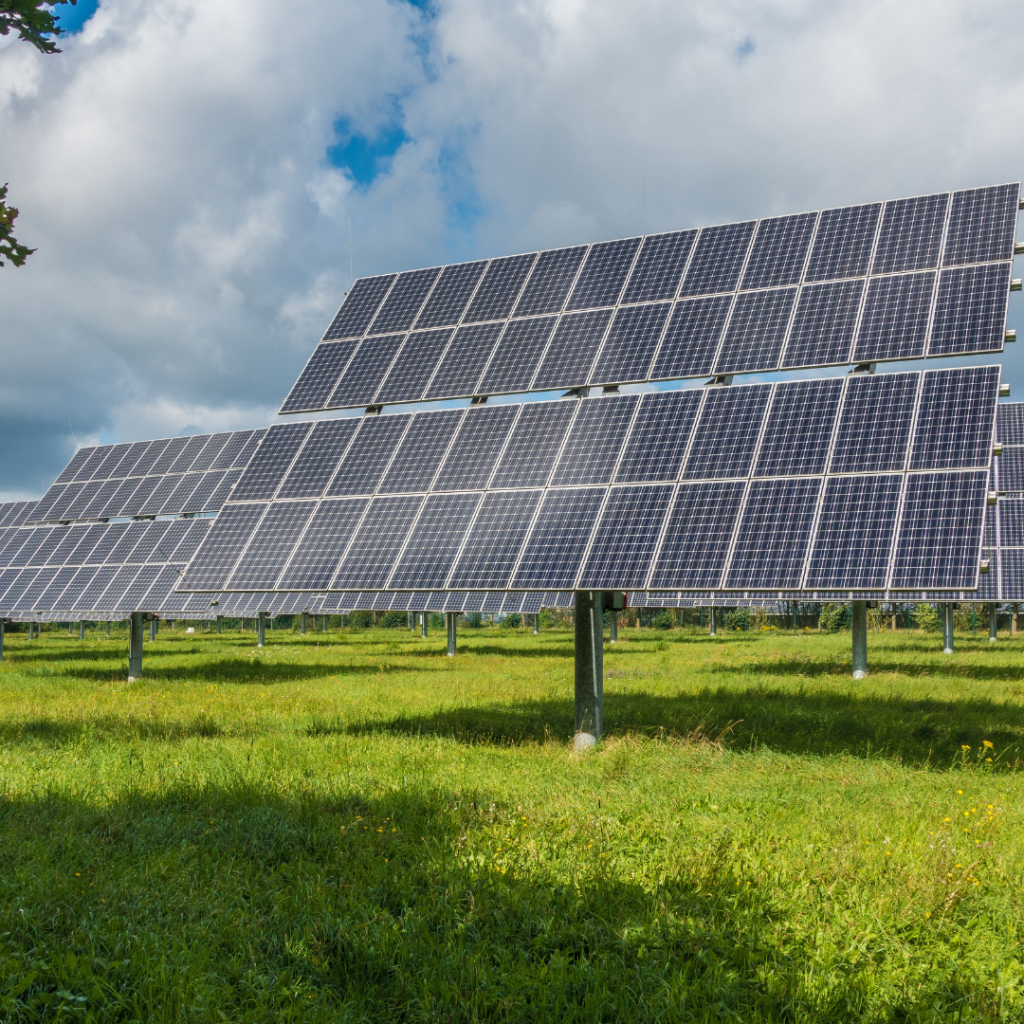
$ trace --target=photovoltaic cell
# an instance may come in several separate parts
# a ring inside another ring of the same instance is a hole
[[[556,589],[571,588],[579,570],[595,518],[605,495],[605,487],[563,490],[549,490],[546,494],[522,554],[512,585],[516,589]]]
[[[1004,444],[1013,445],[1024,445],[1024,402],[1016,402],[1012,403],[1000,403],[997,408],[997,440]]]
[[[580,589],[629,588],[644,586],[658,542],[673,488],[669,485],[647,485],[636,487],[613,487],[596,529],[590,551],[579,582]]]
[[[735,289],[756,224],[755,220],[702,229],[685,276],[680,294],[685,297],[731,291]]]
[[[414,402],[420,399],[453,334],[452,327],[413,333],[409,335],[398,357],[391,366],[383,383],[374,398],[374,403],[393,403]]]
[[[551,342],[531,385],[533,390],[544,390],[550,388],[570,388],[586,385],[590,375],[590,371],[602,342],[612,314],[608,308],[580,313],[568,314],[561,317]]]
[[[824,589],[881,589],[885,586],[896,523],[902,482],[902,475],[835,477],[828,480],[815,538],[806,585]]]
[[[233,487],[241,475],[242,470],[229,470],[212,473],[208,475],[219,476],[220,480],[215,485],[206,504],[209,510],[221,510],[229,499]]]
[[[800,586],[821,483],[820,478],[755,481],[751,484],[725,584],[726,587],[796,589]]]
[[[848,379],[829,472],[833,473],[862,472],[876,473],[902,469],[905,463],[920,376],[915,373],[877,375],[858,375]]]
[[[545,484],[560,450],[562,442],[579,403],[575,401],[526,403],[522,408],[505,450],[489,484],[491,489],[541,486]]]
[[[880,360],[918,358],[923,356],[935,278],[933,271],[872,279],[869,283],[863,319],[854,349],[853,358],[855,362],[867,362]]]
[[[378,589],[384,586],[424,499],[420,496],[404,495],[373,499],[331,584],[331,589],[352,588]]]
[[[397,275],[391,274],[374,277],[357,279],[324,336],[325,340],[360,337],[372,320],[380,304]]]
[[[867,273],[882,204],[875,203],[865,205],[826,210],[822,212],[805,277],[805,281],[812,282],[862,276]]]
[[[1024,448],[1014,447],[1005,447],[998,461],[998,491],[1003,492],[1019,492],[1024,491]]]
[[[361,421],[354,417],[345,419],[323,421],[316,423],[291,467],[278,492],[279,498],[303,498],[320,496],[333,476],[340,460],[359,427]]]
[[[589,381],[590,385],[644,381],[664,330],[672,303],[662,303],[620,307],[617,311]]]
[[[910,463],[910,469],[947,469],[988,466],[992,452],[993,420],[979,413],[994,406],[998,394],[1000,370],[998,366],[988,366],[925,372],[920,408]]]
[[[411,327],[428,293],[440,273],[440,267],[405,272],[400,275],[378,311],[369,329],[370,334],[389,334],[393,332],[405,331]]]
[[[464,324],[506,318],[510,313],[520,293],[522,286],[536,259],[535,252],[490,261],[484,276],[463,319]]]
[[[935,315],[928,352],[929,356],[979,352],[1002,352],[1004,342],[1011,263],[961,268],[943,272],[940,277]]]
[[[274,589],[279,574],[287,562],[299,535],[306,525],[316,507],[316,501],[299,501],[271,505],[255,532],[235,568],[229,582],[229,589],[254,590]]]
[[[512,321],[495,347],[492,359],[478,387],[478,393],[482,395],[509,393],[527,390],[545,350],[556,322],[557,317],[544,317],[535,319]]]
[[[245,431],[235,432],[215,459],[210,468],[216,470],[222,470],[244,467],[248,462],[257,444],[261,441],[265,431]]]
[[[388,470],[379,487],[381,493],[395,493],[427,490],[446,453],[453,436],[461,424],[465,414],[465,410],[447,410],[416,417],[402,441]]]
[[[664,339],[649,375],[652,380],[658,380],[710,374],[732,303],[731,296],[723,295],[714,297],[676,302]]]
[[[273,497],[279,485],[290,469],[293,459],[312,427],[311,422],[276,425],[269,428],[260,447],[235,487],[232,500],[269,500]]]
[[[328,497],[373,493],[384,474],[402,437],[412,421],[411,415],[387,415],[362,418],[360,427],[326,492]]]
[[[786,288],[778,290],[742,293],[737,298],[714,370],[716,374],[736,373],[754,369],[775,369],[778,365],[785,336],[796,295],[796,288]]]
[[[783,368],[811,365],[840,365],[848,362],[864,288],[863,280],[847,280],[812,286],[802,289],[782,361]]]
[[[518,410],[515,405],[474,407],[469,409],[450,448],[444,463],[433,484],[433,490],[438,491],[472,489],[485,487],[507,439]]]
[[[321,502],[306,528],[302,541],[296,548],[278,582],[278,586],[302,590],[312,590],[328,587],[351,535],[368,504],[368,498],[329,500]]]
[[[378,382],[384,378],[407,336],[403,334],[392,334],[365,338],[340,378],[328,402],[328,407],[341,407],[352,404],[361,404],[367,395],[376,393]]]
[[[515,308],[515,316],[525,316],[556,312],[560,311],[587,250],[586,246],[573,247],[546,251],[540,254]]]
[[[1006,548],[1017,548],[1024,547],[1024,497],[1008,497],[1000,498],[997,507],[999,511],[999,536],[1000,546]]]
[[[217,530],[209,533],[200,546],[185,575],[183,585],[199,590],[218,590],[222,587],[267,508],[265,504],[240,504],[229,506],[217,516]]]
[[[872,272],[876,274],[921,270],[937,266],[946,213],[949,203],[949,193],[943,193],[886,202],[873,263]]]
[[[767,219],[760,222],[743,277],[743,288],[769,288],[798,283],[801,278],[817,217],[816,212]]]
[[[389,582],[390,588],[425,587],[443,587],[459,551],[474,513],[482,498],[480,493],[431,495],[426,501]]]
[[[503,323],[485,323],[460,327],[435,369],[433,378],[424,395],[424,399],[442,398],[451,394],[476,395],[478,384],[503,328]]]
[[[189,437],[174,462],[168,468],[168,472],[175,473],[185,473],[189,471],[193,462],[207,442],[207,435]]]
[[[614,305],[617,301],[642,239],[635,237],[592,245],[566,306],[566,310],[579,310]]]
[[[81,448],[76,451],[71,460],[68,464],[55,480],[55,484],[63,484],[71,481],[89,457],[94,449],[90,448]]]
[[[774,393],[754,474],[758,476],[791,476],[823,473],[828,454],[829,444],[843,389],[843,381],[839,379],[790,382],[778,385]]]
[[[81,464],[78,471],[73,478],[73,482],[82,482],[87,481],[92,478],[92,474],[105,457],[106,453],[103,447],[95,447],[88,450],[88,456]]]
[[[585,399],[581,401],[579,412],[573,423],[551,480],[552,486],[561,486],[608,483],[615,469],[618,456],[638,402],[638,396],[631,396]]]
[[[335,390],[342,374],[359,343],[358,338],[341,341],[322,343],[315,348],[302,372],[280,408],[282,413],[318,410],[326,406]]]
[[[191,466],[192,472],[205,471],[211,469],[213,463],[222,452],[232,436],[231,432],[224,432],[208,436],[207,442]]]
[[[219,511],[223,503],[213,504],[213,497],[223,478],[223,473],[217,472],[208,472],[200,474],[189,474],[198,477],[198,482],[188,498],[187,503],[180,511],[196,512],[211,511]]]
[[[650,580],[650,586],[665,589],[679,588],[714,589],[720,585],[744,492],[744,482],[684,484],[679,487],[665,532],[665,537]]]
[[[114,471],[131,448],[131,444],[117,444],[106,448],[106,456],[93,472],[92,480],[106,480],[115,475]]]
[[[736,388],[722,387],[707,390],[691,451],[683,474],[686,479],[704,479],[747,476],[771,392],[770,384],[752,387]]]
[[[542,495],[540,490],[522,491],[493,491],[486,494],[450,580],[450,586],[477,589],[489,587],[500,588],[506,586]]]
[[[1019,185],[1015,183],[999,186],[954,192],[943,262],[946,266],[1012,259],[1018,213]]]
[[[487,266],[487,261],[479,261],[470,263],[447,265],[442,271],[440,276],[416,321],[416,328],[430,328],[457,324]]]
[[[640,410],[624,449],[616,478],[617,483],[671,481],[678,477],[694,422],[700,405],[701,393],[695,389],[642,395]]]
[[[156,445],[160,446],[161,451],[166,445],[166,440],[157,442],[139,442],[134,444],[117,468],[116,476],[123,478],[141,476],[145,474],[150,464],[150,451]]]
[[[907,477],[906,494],[890,586],[894,589],[972,589],[977,585],[987,480],[987,472],[947,472],[914,474]]]
[[[640,302],[674,298],[677,290],[697,233],[696,229],[646,236],[621,301],[625,303]]]
[[[154,475],[162,475],[169,472],[171,466],[177,459],[191,439],[187,437],[170,438],[164,449],[154,460],[147,472]]]

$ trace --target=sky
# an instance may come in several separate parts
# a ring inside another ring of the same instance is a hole
[[[0,41],[0,183],[9,181],[19,240],[37,249],[23,268],[0,267],[0,500],[39,497],[79,445],[265,425],[276,420],[278,408],[355,276],[713,223],[1019,180],[1024,169],[1024,139],[1015,124],[1024,103],[1024,71],[1018,57],[1019,2],[788,0],[509,0],[329,0],[245,0],[81,0],[63,16],[62,54],[45,57],[11,35]],[[1024,399],[1024,352],[1011,346],[1004,357],[1004,380]],[[1013,296],[1009,324],[1024,335],[1021,297]]]

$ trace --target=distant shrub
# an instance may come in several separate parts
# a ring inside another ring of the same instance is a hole
[[[849,606],[844,604],[824,604],[821,610],[819,621],[822,631],[833,632],[846,628],[849,620]]]
[[[939,612],[933,605],[927,604],[917,604],[913,616],[915,622],[918,627],[928,632],[938,632],[941,627]]]
[[[502,620],[500,624],[501,628],[510,629],[519,628],[522,623],[521,615],[517,613],[507,614]]]
[[[749,608],[735,608],[728,610],[725,614],[723,622],[726,629],[734,631],[738,629],[746,631],[751,627],[751,616]]]

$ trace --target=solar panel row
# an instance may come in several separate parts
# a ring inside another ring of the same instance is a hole
[[[62,522],[219,511],[264,435],[264,430],[248,430],[79,449],[75,456],[24,521],[28,522]]]
[[[1012,184],[595,244],[358,280],[281,408],[284,413],[762,371],[1002,350],[1020,185]]]
[[[362,418],[325,448],[328,422],[272,428],[187,573],[181,589],[200,591],[501,590],[620,589],[624,590],[903,589],[976,587],[1000,368],[977,368],[705,389]],[[308,442],[331,467],[298,501],[292,482]],[[288,430],[289,445],[272,443],[277,430]]]

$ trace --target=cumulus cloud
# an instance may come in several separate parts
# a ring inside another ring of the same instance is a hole
[[[59,56],[43,57],[21,42],[0,49],[0,181],[10,181],[22,240],[40,249],[23,269],[1,269],[0,494],[43,489],[73,448],[68,416],[77,435],[123,441],[182,429],[202,418],[204,429],[268,423],[350,282],[349,222],[356,275],[638,233],[707,223],[1019,178],[1023,143],[1012,130],[1024,89],[1012,31],[1019,5],[1009,3],[783,0],[700,3],[659,0],[522,0],[514,4],[435,0],[425,11],[401,0],[294,0],[286,12],[264,0],[106,0]],[[1011,354],[1006,361],[1011,381],[1019,364]]]

